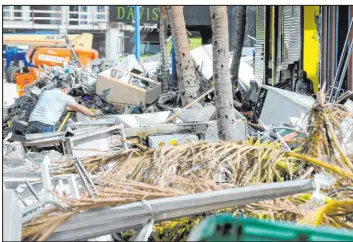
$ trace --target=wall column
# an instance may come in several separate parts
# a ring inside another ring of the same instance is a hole
[[[106,50],[106,58],[115,60],[115,59],[123,54],[124,50],[124,31],[123,33],[121,24],[117,23],[111,23],[110,26],[106,32],[105,36]]]
[[[61,6],[61,17],[60,30],[60,34],[66,34],[68,29],[69,21],[69,6]]]
[[[29,12],[23,12],[22,15],[22,20],[24,21],[28,21],[26,22],[30,21],[30,11],[29,13],[30,9],[30,6],[22,6],[22,10],[25,10]]]

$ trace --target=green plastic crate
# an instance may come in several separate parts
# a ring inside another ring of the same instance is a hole
[[[260,220],[249,218],[244,218],[234,217],[230,214],[222,214],[208,217],[192,230],[188,240],[191,241],[353,241],[353,232],[347,232],[346,230],[338,229],[334,229],[323,227],[317,227],[301,226],[291,223],[277,222]]]

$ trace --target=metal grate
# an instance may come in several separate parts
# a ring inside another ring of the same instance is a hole
[[[265,6],[261,6],[257,7],[257,31],[256,35],[255,54],[255,63],[254,67],[255,71],[254,75],[254,79],[258,84],[260,86],[262,85],[264,76],[264,49],[263,51],[264,43],[264,37],[265,31],[264,33],[265,23]]]
[[[282,63],[282,70],[286,70],[289,64],[293,64],[294,62],[299,61],[301,54],[301,45],[302,47],[301,38],[301,6],[284,6],[284,34],[284,44],[282,52],[284,61]]]
[[[282,26],[283,28],[282,13],[283,8],[282,6],[278,6],[277,9],[277,16],[278,28],[277,41],[276,60],[276,74],[275,78],[277,84],[278,83],[280,82],[280,75],[282,60]]]

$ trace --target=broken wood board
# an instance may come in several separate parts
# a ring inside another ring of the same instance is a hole
[[[161,84],[153,80],[134,73],[124,71],[119,69],[114,68],[110,68],[105,71],[99,74],[97,79],[96,90],[97,93],[101,93],[105,88],[111,88],[111,90],[107,96],[107,101],[111,103],[118,103],[134,105],[138,106],[155,101],[161,93]],[[154,87],[150,89],[146,89],[127,83],[115,78],[117,72],[129,73],[129,75],[141,80],[151,83]]]

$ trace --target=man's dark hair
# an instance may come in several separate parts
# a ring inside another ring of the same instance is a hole
[[[304,79],[307,79],[307,75],[306,71],[302,70],[300,72],[300,77]]]
[[[58,81],[57,85],[57,89],[58,88],[62,89],[67,88],[71,89],[72,87],[70,82],[68,81],[60,80],[62,81]]]

